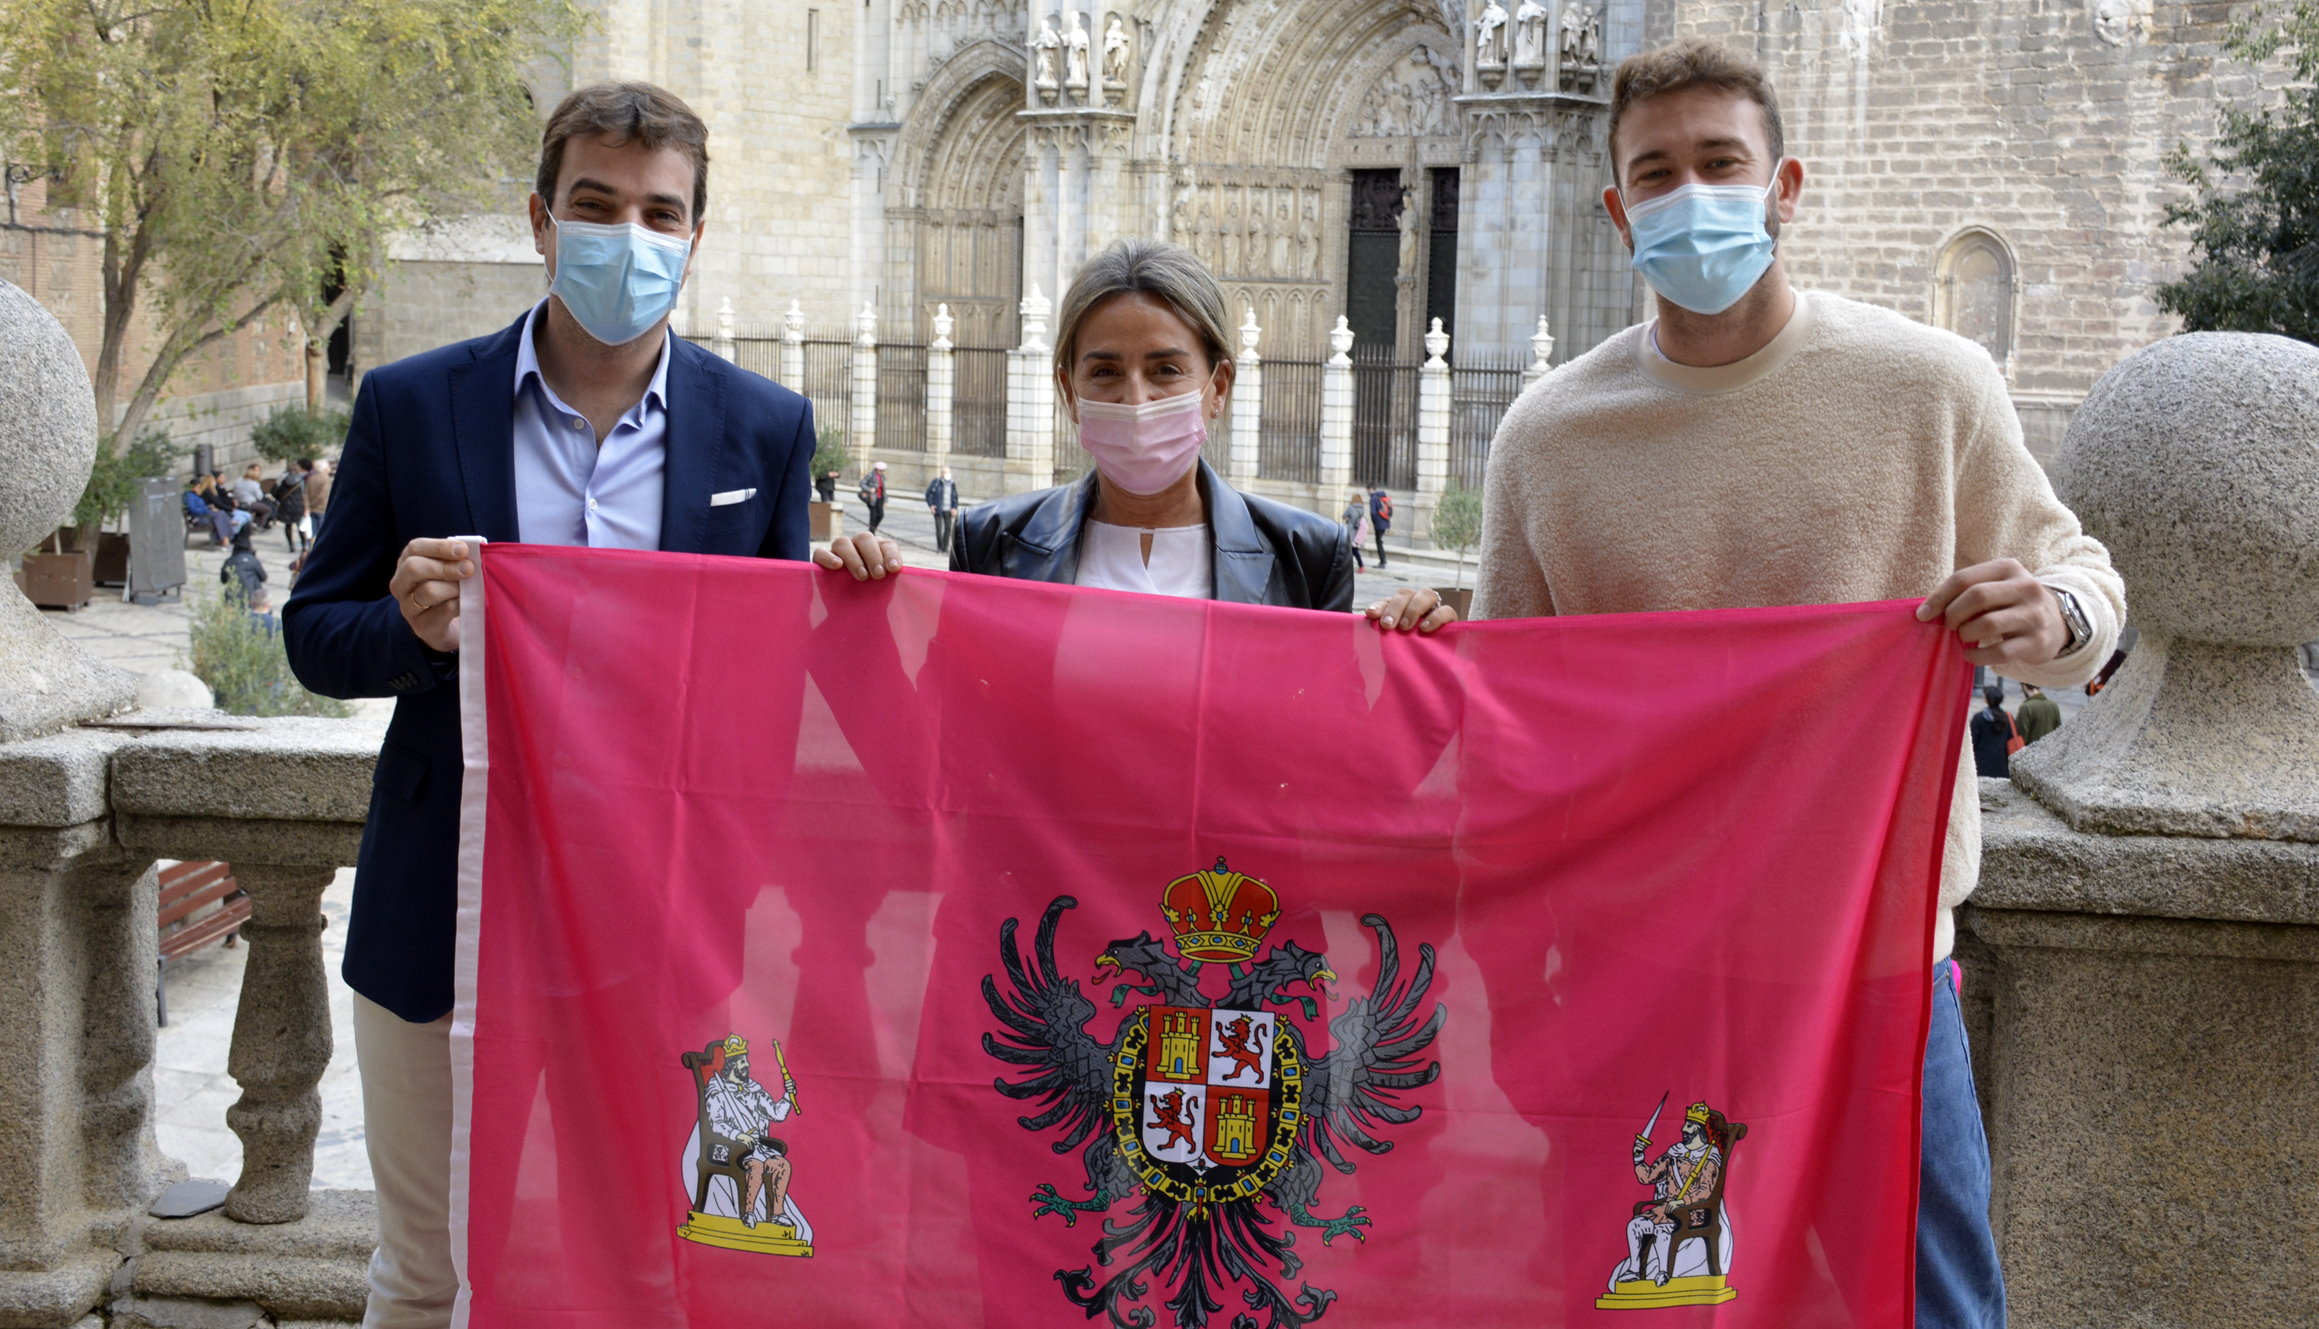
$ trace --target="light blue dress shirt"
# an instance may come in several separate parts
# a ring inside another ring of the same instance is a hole
[[[547,305],[544,298],[527,317],[520,341],[513,392],[514,481],[519,532],[522,542],[588,547],[652,550],[659,549],[665,484],[667,424],[665,392],[670,353],[666,340],[649,387],[599,444],[587,419],[556,396],[540,372],[533,335]]]

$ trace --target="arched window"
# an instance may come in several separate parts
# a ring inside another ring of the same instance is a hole
[[[1976,226],[1959,233],[1945,245],[1938,263],[1933,303],[1935,324],[1979,343],[1999,365],[2010,371],[2014,352],[2017,285],[2017,268],[2011,251],[2000,235]]]

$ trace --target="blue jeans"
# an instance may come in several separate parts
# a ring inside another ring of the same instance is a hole
[[[1932,1015],[1925,1057],[1917,1246],[1916,1329],[2002,1329],[2006,1321],[2005,1296],[1989,1216],[1991,1186],[1989,1153],[1971,1071],[1970,1051],[1954,982],[1953,961],[1944,959],[1935,966]]]

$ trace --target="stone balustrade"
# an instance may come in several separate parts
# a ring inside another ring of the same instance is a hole
[[[2125,572],[2143,644],[2109,689],[2017,761],[2017,782],[1984,782],[1986,859],[1959,937],[1994,1158],[1998,1227],[2017,1327],[2215,1324],[2275,1329],[2312,1323],[2319,1210],[2307,1202],[2319,1090],[2319,704],[2294,668],[2293,643],[2319,637],[2319,349],[2274,338],[2200,336],[2164,341],[2124,362],[2099,384],[2071,427],[2056,483]],[[80,1326],[96,1310],[120,1324],[343,1324],[357,1318],[375,1224],[368,1194],[310,1191],[318,1080],[331,1051],[316,901],[332,870],[356,856],[376,739],[352,722],[235,720],[208,713],[128,713],[122,682],[55,633],[12,589],[0,592],[0,899],[0,1326]],[[228,1114],[246,1158],[224,1208],[190,1219],[157,1220],[146,1209],[183,1171],[157,1151],[152,1130],[156,857],[228,859],[253,900],[249,963],[229,1063],[244,1095]],[[59,453],[86,466],[87,385],[60,327],[0,283],[0,541],[21,549],[57,520],[79,483],[42,460]],[[1016,380],[1025,408],[1036,408],[1043,372]],[[1042,459],[1023,437],[1025,471]]]

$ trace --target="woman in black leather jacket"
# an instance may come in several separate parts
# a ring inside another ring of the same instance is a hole
[[[1312,513],[1235,491],[1199,458],[1199,448],[1228,403],[1233,374],[1222,293],[1190,251],[1161,241],[1131,239],[1113,244],[1083,266],[1059,307],[1054,360],[1061,407],[1076,424],[1094,466],[1079,482],[982,504],[965,514],[950,566],[957,571],[1302,608],[1350,611],[1354,566],[1342,527]]]

